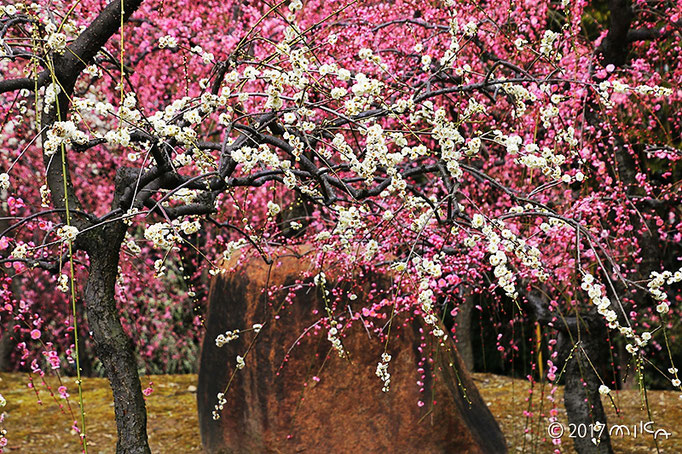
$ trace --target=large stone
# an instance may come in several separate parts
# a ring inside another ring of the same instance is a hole
[[[506,449],[504,438],[496,422],[482,399],[451,342],[434,350],[432,362],[428,359],[434,340],[419,318],[398,318],[392,325],[388,350],[392,357],[388,369],[391,375],[390,392],[381,392],[382,382],[375,374],[384,346],[374,334],[371,339],[360,323],[346,332],[342,342],[350,358],[342,359],[331,347],[326,331],[314,335],[311,328],[324,312],[324,304],[319,292],[307,287],[296,292],[292,304],[283,304],[284,292],[270,299],[261,291],[271,285],[293,285],[311,261],[290,256],[277,259],[271,267],[257,257],[215,279],[210,290],[205,339],[202,348],[197,396],[202,443],[208,453],[296,453],[300,452],[373,453],[504,453]],[[223,391],[235,369],[235,356],[245,354],[256,334],[248,332],[219,349],[215,343],[216,337],[228,330],[248,328],[263,321],[267,322],[246,356],[246,367],[236,372],[225,396],[227,400],[219,420],[213,420],[212,414],[218,393]]]

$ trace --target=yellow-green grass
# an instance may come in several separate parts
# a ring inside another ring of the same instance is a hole
[[[56,377],[46,377],[45,382],[33,375],[37,393],[27,386],[29,379],[27,374],[1,373],[0,378],[0,392],[7,400],[4,426],[9,442],[5,452],[38,453],[76,453],[81,451],[78,436],[71,428],[74,418],[80,420],[76,388],[73,377],[61,378],[71,396],[69,402],[72,414],[65,400],[60,398],[57,390],[60,384]],[[550,388],[537,383],[531,394],[528,381],[489,374],[474,374],[475,381],[481,393],[505,434],[510,452],[549,453],[555,448],[548,436],[547,429],[551,403],[547,398]],[[143,377],[143,389],[152,380],[154,392],[147,398],[149,440],[154,453],[180,452],[185,453],[201,452],[201,448],[196,409],[196,375],[162,375]],[[110,386],[105,378],[83,378],[83,384],[86,418],[86,429],[89,453],[114,453],[116,440],[116,429]],[[665,453],[682,453],[682,431],[677,423],[682,417],[682,401],[680,392],[666,391],[648,391],[649,409],[657,428],[663,428],[673,433],[667,441],[663,436],[659,441],[659,449]],[[609,422],[631,426],[650,420],[638,390],[611,392],[620,412],[619,418],[608,397],[601,398],[607,407]],[[613,446],[617,453],[644,453],[657,452],[652,435],[638,433],[636,439],[633,435],[613,438]],[[557,405],[559,421],[567,428],[560,447],[563,452],[574,452],[563,403],[563,390],[560,386],[554,395]],[[533,417],[525,416],[523,410],[531,410]],[[53,398],[45,384],[52,386]],[[531,407],[526,399],[532,396]]]

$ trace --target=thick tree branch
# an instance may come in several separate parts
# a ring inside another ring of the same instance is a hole
[[[9,79],[0,81],[0,94],[14,91],[24,89],[34,91],[37,85],[38,89],[39,88],[46,84],[48,73],[46,72],[41,72],[38,77],[37,80],[33,78],[28,78]]]

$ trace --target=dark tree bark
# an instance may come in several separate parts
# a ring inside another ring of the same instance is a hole
[[[79,335],[78,340],[79,358],[79,362],[82,376],[91,377],[93,374],[93,352],[92,348],[88,348],[88,345],[86,341],[87,337],[84,335]],[[87,311],[83,300],[81,298],[76,300],[77,308],[78,313],[83,313]]]
[[[113,392],[116,421],[118,435],[117,454],[143,454],[151,452],[148,445],[146,429],[147,415],[138,372],[134,345],[123,329],[114,296],[115,283],[118,269],[120,247],[125,235],[125,225],[121,222],[116,222],[98,231],[98,240],[93,240],[87,249],[90,259],[90,266],[85,293],[85,299],[89,325],[92,331],[95,344],[95,352],[103,364]]]
[[[594,369],[605,363],[604,354],[607,350],[604,342],[606,331],[603,321],[590,313],[581,318],[581,323],[570,324],[569,331],[560,331],[558,342],[560,352],[566,359],[564,401],[569,423],[579,428],[573,440],[576,451],[581,454],[612,454],[613,450],[611,446],[606,417],[598,390],[601,382]],[[598,423],[605,425],[602,431],[594,427]],[[580,431],[582,427],[586,428],[586,436],[582,437]]]

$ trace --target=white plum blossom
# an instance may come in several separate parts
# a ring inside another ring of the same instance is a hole
[[[280,213],[281,209],[280,205],[271,201],[268,201],[267,205],[268,213],[269,215],[274,217],[275,216]]]
[[[6,173],[1,173],[0,176],[0,190],[5,190],[9,189],[10,185],[10,176]]]
[[[388,366],[392,356],[387,353],[383,353],[381,360],[377,365],[376,371],[376,375],[383,381],[382,392],[388,392],[390,388],[390,374],[388,371]]]
[[[13,258],[19,259],[25,259],[28,253],[28,246],[24,243],[22,243],[17,245],[14,249],[11,254]]]
[[[159,48],[163,49],[166,48],[175,48],[178,46],[178,42],[176,38],[172,36],[168,35],[160,37],[158,43]]]
[[[239,338],[240,330],[234,330],[232,331],[226,331],[225,334],[221,334],[216,337],[215,342],[216,346],[220,348],[221,347],[235,339]]]
[[[171,225],[162,222],[151,225],[147,227],[144,234],[145,238],[153,243],[155,247],[166,249],[170,249],[177,240],[177,237],[173,231]]]
[[[60,227],[57,231],[57,235],[61,241],[71,242],[75,239],[79,232],[78,228],[73,226],[67,225]]]
[[[45,155],[50,156],[55,154],[58,150],[60,146],[72,144],[70,143],[82,144],[86,143],[88,139],[85,133],[77,129],[76,125],[71,121],[59,121],[54,123],[52,127],[47,132],[47,139],[45,142],[43,147]]]
[[[65,34],[56,32],[49,35],[46,44],[48,48],[52,50],[58,54],[64,54],[66,47],[66,43],[67,39]]]

